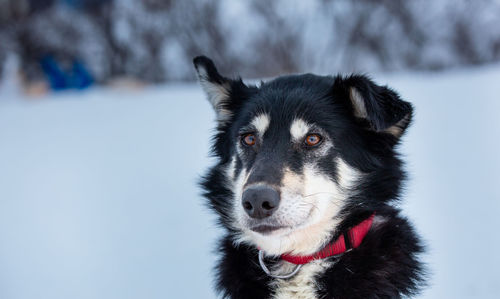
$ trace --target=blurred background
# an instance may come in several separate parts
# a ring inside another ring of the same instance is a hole
[[[209,155],[209,140],[214,128],[214,115],[195,80],[191,59],[200,53],[212,57],[223,74],[253,80],[270,78],[281,74],[303,72],[326,74],[359,72],[371,75],[378,84],[388,84],[416,106],[416,117],[400,149],[406,161],[410,179],[405,192],[404,213],[412,219],[429,248],[423,259],[430,270],[429,286],[419,298],[498,298],[500,237],[497,229],[500,225],[500,141],[500,0],[346,1],[178,0],[0,0],[0,299],[54,298],[217,298],[212,287],[212,269],[217,256],[216,240],[223,232],[215,226],[214,217],[205,207],[196,182],[213,160]]]

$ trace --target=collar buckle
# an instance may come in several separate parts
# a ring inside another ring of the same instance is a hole
[[[259,263],[262,269],[265,273],[271,277],[279,279],[287,279],[291,278],[296,275],[302,266],[301,264],[295,266],[295,268],[290,273],[281,275],[277,275],[272,273],[265,264],[264,257],[264,252],[260,249],[258,254],[259,262]]]

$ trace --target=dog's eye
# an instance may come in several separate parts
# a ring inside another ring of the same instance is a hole
[[[241,140],[242,144],[247,146],[251,146],[255,145],[256,141],[256,138],[254,134],[252,133],[248,133],[243,135]]]
[[[321,142],[322,138],[320,135],[316,134],[310,134],[306,136],[305,141],[304,141],[307,146],[315,146],[319,144]]]

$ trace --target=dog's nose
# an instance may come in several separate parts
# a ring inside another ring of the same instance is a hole
[[[280,196],[278,192],[274,189],[269,187],[263,186],[255,186],[247,189],[243,192],[242,199],[242,203],[243,207],[246,212],[251,218],[262,219],[271,216],[276,209],[278,208],[280,200]]]

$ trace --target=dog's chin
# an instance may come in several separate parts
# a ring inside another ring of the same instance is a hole
[[[289,246],[290,240],[293,240],[295,235],[299,229],[295,227],[287,226],[273,226],[264,225],[246,229],[244,234],[245,238],[244,238],[248,243],[252,244],[269,255],[279,255],[289,251],[293,250],[293,248]]]
[[[291,223],[284,223],[273,218],[260,220],[254,219],[247,219],[242,226],[246,232],[253,236],[262,237],[271,237],[275,238],[286,235],[294,231],[298,226]]]

